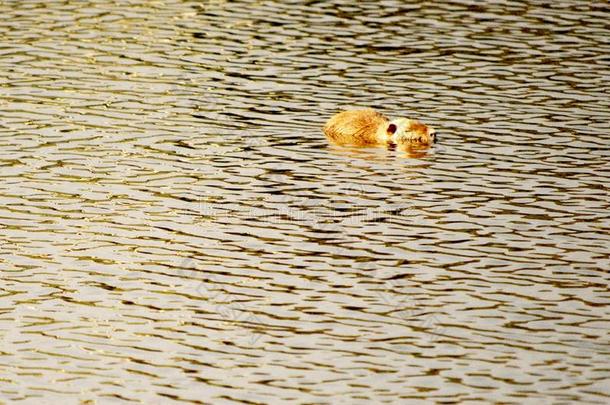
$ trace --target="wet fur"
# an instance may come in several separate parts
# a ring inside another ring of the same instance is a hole
[[[383,145],[388,143],[381,139],[380,132],[382,135],[389,123],[388,118],[372,109],[365,109],[363,110],[356,110],[344,111],[335,115],[328,121],[324,127],[324,132],[329,139],[333,142],[340,145],[373,146]]]
[[[334,143],[340,145],[367,146],[398,146],[399,149],[428,146],[435,141],[434,129],[416,120],[401,118],[391,121],[386,116],[371,109],[363,109],[359,110],[350,110],[341,112],[331,117],[324,127],[324,132],[329,140]],[[391,125],[394,130],[388,130]]]

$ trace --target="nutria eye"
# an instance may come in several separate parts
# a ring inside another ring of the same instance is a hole
[[[389,124],[387,131],[388,133],[393,134],[396,132],[397,128],[398,127],[394,124]]]

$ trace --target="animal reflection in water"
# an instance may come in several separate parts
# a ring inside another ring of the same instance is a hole
[[[391,121],[382,114],[372,109],[362,109],[358,110],[350,110],[341,112],[331,117],[324,127],[324,133],[330,141],[337,145],[367,147],[387,147],[406,152],[415,157],[420,157],[430,145],[436,142],[437,138],[436,131],[432,128],[416,120],[404,118],[399,118]]]

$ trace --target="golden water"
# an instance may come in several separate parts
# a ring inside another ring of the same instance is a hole
[[[605,2],[408,2],[189,2],[169,1],[2,1],[0,9],[0,403],[312,403],[345,404],[483,401],[509,403],[608,403],[610,399],[610,201],[608,186],[610,179],[610,10]],[[320,129],[326,119],[341,108],[371,105],[391,116],[414,116],[438,129],[441,142],[420,157],[405,157],[394,151],[329,148]]]

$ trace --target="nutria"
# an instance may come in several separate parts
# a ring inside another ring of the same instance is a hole
[[[369,146],[396,146],[400,149],[415,147],[425,147],[436,141],[436,133],[434,129],[418,121],[405,118],[399,118],[391,121],[382,114],[372,109],[363,109],[359,110],[350,110],[341,112],[331,117],[324,127],[324,134],[333,142],[340,145]]]

